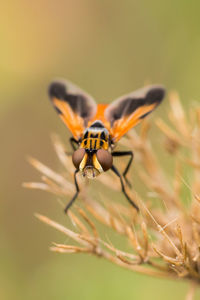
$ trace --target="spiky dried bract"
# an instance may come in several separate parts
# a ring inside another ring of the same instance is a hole
[[[136,188],[128,191],[133,200],[137,203],[140,209],[139,215],[132,207],[127,205],[122,194],[123,201],[119,203],[115,199],[116,191],[120,191],[120,184],[111,172],[107,172],[99,177],[100,187],[103,184],[113,190],[113,196],[110,200],[103,194],[97,199],[87,192],[87,185],[80,178],[81,191],[81,201],[77,201],[73,208],[68,214],[75,229],[70,230],[46,217],[37,215],[40,220],[60,231],[72,239],[75,243],[71,245],[55,244],[51,247],[52,251],[63,253],[91,253],[104,258],[122,267],[145,274],[168,278],[181,278],[190,280],[195,284],[200,282],[200,141],[200,108],[193,108],[186,115],[176,92],[169,95],[170,105],[169,120],[158,119],[155,123],[159,129],[153,128],[158,131],[157,137],[150,140],[149,135],[150,124],[144,121],[139,134],[132,130],[127,137],[120,142],[124,146],[134,150],[135,155],[133,172],[134,176],[138,175],[143,183],[147,192],[146,196]],[[58,157],[65,169],[65,175],[54,172],[36,160],[30,159],[31,164],[42,173],[42,183],[25,183],[26,187],[42,189],[64,197],[66,203],[74,193],[73,181],[72,176],[74,169],[72,165],[70,156],[66,155],[66,149],[57,137],[54,137],[54,144]],[[102,223],[107,227],[112,228],[116,233],[125,237],[129,243],[129,251],[125,250],[128,244],[124,245],[124,249],[118,249],[110,242],[100,236],[98,228],[98,222]],[[156,144],[152,146],[152,140],[162,148],[162,162],[160,156],[155,154],[157,150]],[[192,288],[188,295],[189,300],[193,290]],[[81,205],[81,209],[77,206]]]

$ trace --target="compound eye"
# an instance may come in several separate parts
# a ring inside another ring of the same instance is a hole
[[[76,168],[77,169],[78,169],[81,162],[84,157],[85,153],[85,149],[81,148],[77,149],[73,154],[72,157],[72,161],[74,165]]]
[[[112,155],[106,150],[102,149],[98,149],[96,154],[97,158],[97,159],[99,162],[104,171],[106,171],[112,167],[113,159]]]

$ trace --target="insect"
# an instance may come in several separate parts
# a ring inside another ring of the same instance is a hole
[[[133,151],[113,151],[118,140],[129,130],[140,122],[160,104],[165,94],[164,87],[157,85],[148,86],[121,97],[110,104],[96,104],[92,97],[75,85],[68,81],[62,80],[54,80],[49,87],[49,97],[54,107],[65,124],[71,132],[73,136],[69,139],[73,149],[72,160],[75,167],[74,180],[76,192],[65,208],[66,213],[77,197],[80,191],[76,177],[79,172],[84,176],[90,178],[94,178],[100,174],[110,169],[119,177],[122,191],[129,203],[138,211],[138,207],[128,195],[125,189],[123,178],[128,185],[130,184],[126,177],[128,171],[131,165],[133,158]],[[113,163],[113,157],[118,157],[129,156],[128,164],[121,175]]]

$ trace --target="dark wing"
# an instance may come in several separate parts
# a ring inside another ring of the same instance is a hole
[[[141,120],[154,110],[160,103],[164,97],[165,93],[165,89],[161,86],[153,85],[154,86],[149,86],[138,90],[129,94],[125,95],[116,100],[107,107],[104,114],[106,119],[110,124],[110,131],[113,141],[117,141],[129,130],[133,127],[137,125]]]
[[[49,95],[51,102],[63,121],[72,133],[74,137],[78,140],[81,136],[85,128],[87,127],[88,121],[92,119],[96,113],[96,104],[91,96],[70,82],[62,79],[59,79],[52,82],[49,87]]]

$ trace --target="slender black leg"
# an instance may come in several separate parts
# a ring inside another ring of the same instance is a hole
[[[69,139],[72,149],[75,151],[76,150],[79,143],[74,137],[72,137]],[[76,145],[76,146],[75,147],[75,145]]]
[[[71,137],[69,140],[71,146],[73,150],[73,151],[77,150],[77,149],[76,145],[77,147],[79,143],[74,137]],[[73,152],[67,152],[69,151],[65,152],[67,155],[72,155]]]
[[[125,190],[124,184],[122,178],[121,174],[119,172],[115,166],[113,165],[111,168],[111,169],[120,179],[122,190],[122,191],[129,202],[138,212],[139,210],[138,206],[134,203],[134,201],[130,199]]]
[[[123,173],[123,176],[126,182],[129,186],[130,187],[131,187],[131,183],[129,181],[126,177],[126,175],[130,167],[133,160],[133,152],[131,151],[114,151],[113,153],[112,151],[112,156],[120,157],[121,156],[130,156],[129,162],[128,163]]]
[[[76,171],[75,169],[74,176],[74,181],[76,189],[76,193],[75,194],[68,204],[66,206],[64,210],[64,211],[66,214],[68,210],[76,199],[80,191],[77,181],[76,176],[79,171],[78,168]]]

